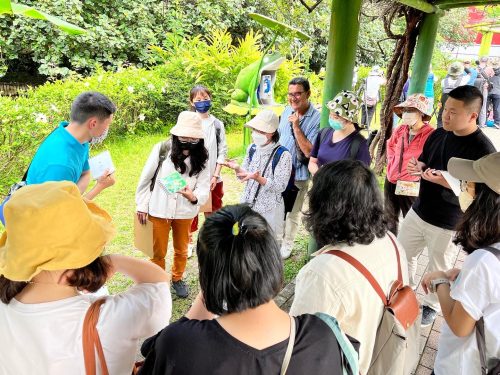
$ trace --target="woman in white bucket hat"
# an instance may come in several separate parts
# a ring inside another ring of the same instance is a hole
[[[240,202],[248,204],[265,218],[274,232],[278,241],[281,242],[283,236],[285,213],[285,205],[282,194],[286,190],[292,172],[291,155],[289,151],[279,144],[279,135],[278,131],[279,123],[278,117],[272,110],[263,110],[245,125],[252,130],[252,136],[253,144],[249,146],[241,167],[234,161],[225,162],[225,166],[235,170],[236,175],[241,181],[246,183]]]

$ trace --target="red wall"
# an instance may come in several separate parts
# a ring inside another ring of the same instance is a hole
[[[481,23],[484,19],[484,14],[482,10],[479,10],[475,7],[469,7],[469,18],[468,23],[470,24]],[[500,45],[500,34],[494,34],[493,38],[492,45]],[[476,44],[480,44],[482,39],[482,34],[478,33],[476,38],[475,41]]]

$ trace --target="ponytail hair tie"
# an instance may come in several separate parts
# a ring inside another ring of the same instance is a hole
[[[236,221],[232,227],[232,234],[237,237],[240,232],[239,223],[237,222]]]

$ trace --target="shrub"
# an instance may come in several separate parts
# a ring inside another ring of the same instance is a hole
[[[120,69],[116,72],[105,71],[102,67],[95,67],[95,74],[86,78],[76,75],[28,90],[16,98],[0,97],[0,177],[0,195],[5,193],[9,185],[19,180],[41,140],[62,120],[68,120],[70,106],[75,97],[83,91],[96,90],[108,96],[118,106],[110,131],[110,139],[138,132],[156,132],[165,130],[175,122],[179,112],[188,109],[188,93],[195,83],[204,83],[213,91],[214,97],[213,113],[229,127],[242,125],[245,118],[227,114],[221,109],[228,103],[237,76],[241,69],[260,57],[260,34],[251,32],[234,44],[230,34],[225,31],[214,31],[204,39],[199,36],[184,39],[172,34],[167,35],[164,48],[153,48],[162,63],[150,69],[131,67]],[[285,62],[279,71],[276,89],[278,99],[284,104],[288,82],[292,77],[301,73],[302,65],[293,59]]]

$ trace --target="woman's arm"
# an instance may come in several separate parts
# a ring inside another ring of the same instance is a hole
[[[454,334],[459,337],[464,337],[470,335],[475,328],[476,320],[471,317],[463,307],[461,303],[451,298],[449,284],[444,283],[438,285],[436,291],[441,307],[444,319]],[[452,272],[434,271],[423,276],[422,283],[423,289],[427,294],[430,290],[431,282],[436,279],[442,278],[450,280],[451,277],[456,277],[456,274]]]
[[[131,257],[116,254],[112,254],[107,256],[110,261],[111,267],[109,278],[116,272],[122,273],[132,279],[136,284],[147,283],[169,282],[170,279],[167,273],[161,268],[152,262],[138,259]]]
[[[311,175],[315,175],[315,174],[319,169],[318,163],[318,159],[316,158],[311,157],[308,165],[308,169],[311,174]]]
[[[160,142],[159,144],[155,145],[146,162],[143,168],[136,191],[136,210],[139,212],[148,212],[150,197],[151,199],[151,193],[150,189],[151,181],[158,166],[159,160],[159,155],[161,144]]]

